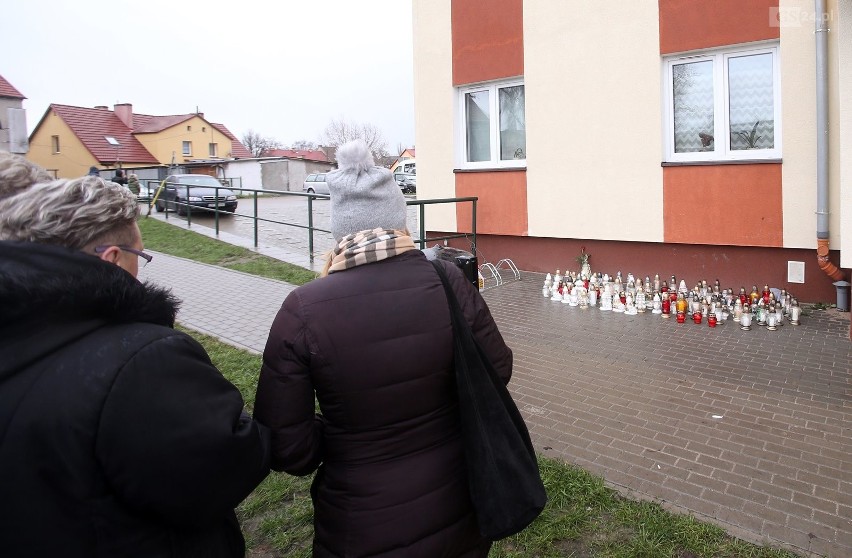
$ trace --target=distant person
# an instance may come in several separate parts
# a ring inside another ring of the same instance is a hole
[[[100,173],[97,167],[93,166],[90,166],[89,170],[87,175],[90,176],[99,177]]]
[[[123,170],[117,169],[114,175],[111,180],[111,181],[121,185],[126,186],[128,182],[127,178]]]
[[[52,181],[54,177],[44,169],[19,155],[4,151],[0,151],[0,199],[19,192],[24,189],[35,183]]]
[[[340,169],[327,174],[331,207],[331,231],[337,242],[322,277],[290,292],[270,329],[257,390],[255,417],[272,431],[272,469],[304,476],[319,468],[310,491],[314,506],[314,556],[486,557],[491,543],[481,537],[470,499],[454,374],[453,337],[448,301],[439,275],[407,232],[405,199],[388,169],[375,167],[363,140],[341,146],[336,153]],[[455,265],[441,261],[472,330],[503,381],[510,381],[513,352],[507,347],[480,293]],[[315,395],[322,413],[315,416]]]
[[[246,414],[240,392],[217,370],[200,344],[173,326],[179,302],[167,290],[137,281],[138,264],[149,262],[137,224],[138,200],[124,187],[89,176],[34,184],[0,200],[0,400],[0,554],[4,557],[243,557],[246,546],[233,510],[268,473],[269,432]]]
[[[140,183],[136,174],[132,173],[127,176],[127,187],[133,194],[138,195],[140,192]]]

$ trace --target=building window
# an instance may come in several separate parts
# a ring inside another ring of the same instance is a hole
[[[218,144],[216,143],[209,143],[209,156],[212,157],[218,157]]]
[[[206,127],[202,126],[202,127],[201,131],[204,132],[206,132]]]
[[[56,135],[51,136],[52,154],[56,154],[60,153],[60,144],[59,137],[60,136]]]
[[[192,154],[192,142],[190,141],[183,141],[182,144],[182,154],[185,156],[191,156]]]
[[[188,130],[186,131],[191,131],[192,129],[191,125],[187,125],[186,129]]]
[[[521,81],[499,82],[459,88],[459,126],[458,159],[461,168],[525,167],[526,162],[525,115],[525,89],[522,80]]]
[[[665,160],[669,162],[688,162],[757,159],[776,159],[781,157],[780,94],[778,46],[727,49],[691,56],[670,57],[664,60],[665,90]]]

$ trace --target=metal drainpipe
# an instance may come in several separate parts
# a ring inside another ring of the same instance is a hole
[[[827,42],[829,30],[825,10],[825,0],[815,0],[815,8],[816,74],[817,126],[817,260],[819,268],[835,281],[843,280],[844,276],[841,270],[829,260],[829,237],[828,176],[829,163],[828,154],[828,75]]]

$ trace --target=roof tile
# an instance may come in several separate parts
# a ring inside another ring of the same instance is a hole
[[[49,108],[58,115],[99,162],[150,163],[156,164],[160,162],[133,136],[133,131],[129,128],[117,117],[114,112],[104,108],[87,108],[55,104],[51,104]],[[106,139],[106,135],[112,137],[119,142],[118,146],[110,144]]]
[[[283,157],[293,159],[303,159],[311,161],[324,162],[329,162],[326,153],[321,150],[305,150],[283,149],[272,149],[264,152],[263,156],[276,157]]]
[[[211,123],[215,128],[228,137],[231,141],[231,157],[236,158],[252,158],[253,156],[251,152],[222,124],[215,123]]]
[[[26,97],[24,96],[2,76],[0,76],[0,97],[3,97],[19,99],[26,99]]]

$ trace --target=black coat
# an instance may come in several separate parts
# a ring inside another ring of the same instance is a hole
[[[421,252],[412,250],[396,257],[342,271],[300,287],[288,295],[271,328],[257,391],[255,418],[272,429],[272,468],[299,475],[309,474],[322,463],[312,488],[315,516],[314,552],[316,556],[398,556],[415,557],[484,556],[490,544],[480,538],[470,503],[461,437],[454,374],[451,319],[445,294],[439,275]],[[482,297],[457,268],[446,263],[448,275],[470,325],[501,376],[507,383],[511,374],[512,352],[505,344]],[[314,392],[322,411],[322,417],[314,417]]]
[[[169,292],[143,284],[118,267],[82,253],[34,243],[0,242],[0,543],[0,556],[127,557],[244,556],[244,542],[233,510],[268,473],[268,432],[245,414],[240,393],[214,368],[202,347],[190,337],[171,328],[178,308]]]

